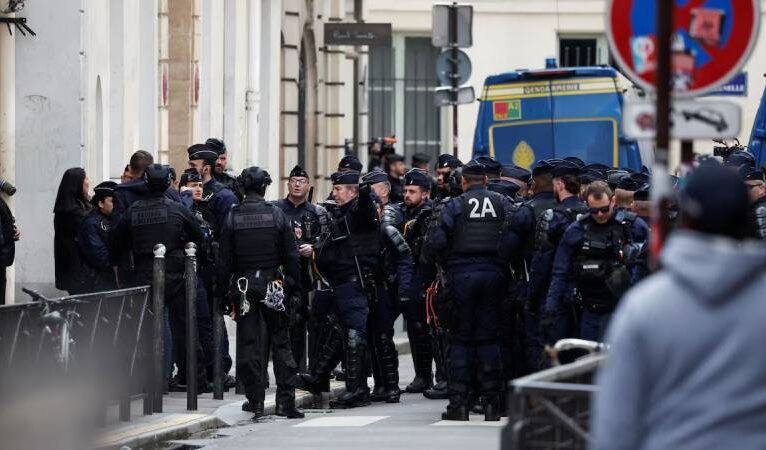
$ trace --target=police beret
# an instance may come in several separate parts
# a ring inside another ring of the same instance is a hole
[[[478,156],[475,160],[481,164],[485,166],[485,171],[492,174],[500,172],[502,168],[502,164],[493,158],[489,156]]]
[[[419,169],[410,169],[405,175],[404,182],[405,180],[405,186],[413,185],[422,187],[426,189],[431,189],[431,179],[428,174],[424,171]]]
[[[475,160],[471,160],[462,167],[462,175],[485,175],[485,171],[486,169],[484,165]]]
[[[360,161],[356,156],[352,155],[345,155],[340,161],[338,165],[338,169],[345,169],[360,172],[362,169],[362,165]]]
[[[764,181],[764,176],[762,171],[760,170],[752,170],[745,176],[745,180],[748,181]]]
[[[200,173],[194,168],[189,168],[184,171],[181,177],[180,184],[184,186],[189,183],[193,183],[202,182],[202,178]]]
[[[454,168],[460,167],[463,165],[461,161],[453,155],[449,154],[440,154],[437,160],[437,168],[447,168],[445,167]]]
[[[416,153],[412,155],[412,162],[413,164],[418,163],[429,163],[431,160],[431,156],[427,154],[421,153]]]
[[[362,177],[362,181],[372,184],[375,184],[388,181],[388,175],[384,172],[378,169],[367,173]]]
[[[634,197],[633,197],[635,201],[648,201],[650,198],[650,192],[651,188],[650,184],[644,184],[644,185],[634,192]]]
[[[385,157],[386,162],[388,163],[404,161],[404,156],[400,154],[394,153],[387,155]]]
[[[569,157],[564,158],[564,161],[571,162],[569,163],[574,163],[578,168],[582,169],[585,165],[584,161],[577,157],[571,156]]]
[[[507,180],[498,179],[490,181],[487,186],[488,190],[499,193],[508,197],[514,198],[520,190],[520,186],[517,184]]]
[[[212,163],[214,164],[218,157],[218,153],[205,144],[193,144],[187,151],[189,156],[188,158],[190,161],[195,160],[202,160],[208,163]]]
[[[542,175],[551,173],[555,163],[551,164],[551,160],[540,160],[532,169],[532,175],[536,177]]]
[[[597,170],[591,169],[586,169],[581,172],[579,177],[581,184],[588,184],[597,181],[606,181],[606,177],[605,177],[604,173]]]
[[[529,183],[531,179],[531,172],[528,170],[518,166],[514,165],[503,165],[501,169],[501,177],[514,178],[522,181],[526,183]]]
[[[560,163],[556,164],[553,168],[551,172],[553,177],[557,178],[569,175],[578,176],[580,172],[580,168],[576,163],[564,160]]]
[[[309,175],[301,166],[297,165],[290,171],[289,178],[296,177],[300,177],[309,178]]]
[[[347,171],[345,172],[336,172],[331,175],[331,180],[333,185],[354,185],[359,183],[360,172],[354,171]]]
[[[220,155],[226,153],[227,151],[226,147],[224,143],[221,139],[214,138],[210,138],[206,140],[205,144]]]

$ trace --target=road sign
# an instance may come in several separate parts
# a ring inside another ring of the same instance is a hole
[[[347,45],[354,46],[358,45],[377,46],[391,46],[392,38],[391,23],[350,23],[328,22],[324,24],[324,41],[325,45]]]
[[[747,72],[743,72],[733,78],[725,84],[705,95],[710,96],[745,97],[748,95],[748,76]]]
[[[437,107],[452,106],[463,104],[473,103],[475,100],[475,95],[473,87],[469,86],[465,86],[453,90],[451,87],[441,87],[435,89],[434,102]],[[455,103],[455,98],[457,99]]]
[[[433,6],[432,13],[432,44],[436,47],[445,47],[456,46],[460,48],[467,48],[472,46],[472,28],[473,6],[469,5],[447,4],[438,4]],[[450,32],[450,9],[454,9],[457,15],[456,19],[457,31]]]
[[[701,0],[672,0],[675,6],[674,15],[672,55],[672,84],[674,94],[679,97],[691,97],[711,92],[737,75],[748,58],[757,40],[760,23],[760,0],[720,0],[706,2]],[[607,34],[612,53],[625,74],[636,84],[649,91],[655,91],[658,53],[656,15],[657,2],[666,0],[611,0],[607,12]]]
[[[449,86],[453,85],[453,76],[457,77],[456,85],[463,85],[470,77],[472,70],[471,62],[468,56],[464,51],[457,50],[457,73],[453,74],[453,59],[451,50],[447,50],[440,54],[436,63],[436,71],[437,77],[442,85]]]
[[[741,111],[739,106],[733,103],[724,101],[699,101],[685,100],[673,102],[671,114],[671,136],[678,139],[699,139],[732,138],[738,136],[741,128]],[[651,101],[626,101],[623,110],[623,129],[626,136],[635,139],[654,139],[656,131],[656,104]]]

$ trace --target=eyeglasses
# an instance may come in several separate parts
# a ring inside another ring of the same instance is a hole
[[[289,184],[290,184],[298,186],[303,186],[308,184],[308,180],[302,179],[291,179],[289,180]]]
[[[590,215],[591,214],[596,215],[600,213],[603,214],[607,214],[610,210],[610,206],[603,206],[605,207],[597,208],[589,208]]]

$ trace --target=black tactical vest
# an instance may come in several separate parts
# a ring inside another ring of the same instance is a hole
[[[233,246],[235,265],[235,271],[240,272],[261,269],[272,269],[280,264],[280,255],[278,241],[280,237],[276,217],[276,206],[263,202],[246,202],[241,205],[233,207],[232,212]]]
[[[172,210],[177,207],[184,208],[179,204],[175,204],[170,200],[162,197],[146,200],[140,200],[134,203],[130,210],[130,220],[132,239],[132,249],[136,262],[136,270],[146,270],[151,268],[154,246],[160,242],[166,246],[166,272],[175,273],[183,272],[183,249],[187,239],[184,232],[184,223],[181,215]]]
[[[581,220],[584,230],[582,246],[575,260],[575,272],[577,288],[581,295],[586,308],[601,312],[611,312],[619,299],[607,285],[607,278],[617,269],[624,270],[621,253],[624,245],[629,242],[629,224],[612,221],[604,225],[599,225],[590,216]]]
[[[452,252],[459,255],[488,256],[496,256],[498,244],[504,224],[504,209],[501,195],[484,189],[468,191],[457,198],[462,204],[462,214],[457,217],[453,239]]]

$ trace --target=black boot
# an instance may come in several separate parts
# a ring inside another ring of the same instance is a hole
[[[340,353],[340,348],[342,344],[342,331],[334,321],[328,320],[322,327],[317,338],[317,348],[316,355],[313,359],[310,372],[306,374],[299,374],[296,387],[310,392],[315,395],[319,395],[322,392],[329,392],[329,378],[333,369],[337,364],[337,357]]]
[[[408,393],[421,393],[432,387],[433,383],[432,363],[433,359],[433,343],[430,336],[423,331],[415,341],[415,347],[413,355],[415,362],[415,366],[416,378],[404,389]]]
[[[465,406],[459,406],[453,407],[449,404],[447,408],[441,415],[442,420],[461,421],[469,421],[468,411]]]
[[[439,400],[448,399],[449,395],[446,381],[440,381],[434,385],[434,387],[423,392],[423,396],[429,399]]]
[[[363,333],[357,330],[348,330],[346,338],[346,391],[337,400],[330,402],[330,407],[334,409],[345,409],[370,405],[370,399],[369,388],[366,381],[367,340]]]
[[[304,413],[296,408],[294,402],[291,404],[284,405],[282,404],[278,404],[275,409],[275,415],[282,417],[285,417],[289,419],[301,419],[305,417]]]
[[[467,421],[469,420],[469,414],[467,404],[467,386],[456,383],[450,386],[449,397],[450,402],[446,410],[442,414],[442,420]]]
[[[254,421],[264,416],[264,403],[261,401],[252,402],[248,401],[251,411],[255,415],[250,419]],[[245,405],[243,403],[243,411]]]
[[[385,386],[383,397],[387,403],[398,403],[400,400],[400,395],[398,365],[398,354],[393,340],[394,330],[393,329],[378,334],[375,338],[379,353],[380,368],[382,373]]]
[[[385,378],[381,366],[381,357],[382,355],[380,345],[374,334],[370,333],[369,335],[372,336],[369,347],[369,351],[370,365],[374,382],[374,387],[371,393],[371,402],[381,402],[386,400]]]
[[[483,398],[484,411],[485,421],[500,421],[500,409],[499,407],[500,399],[498,394],[486,394]]]

